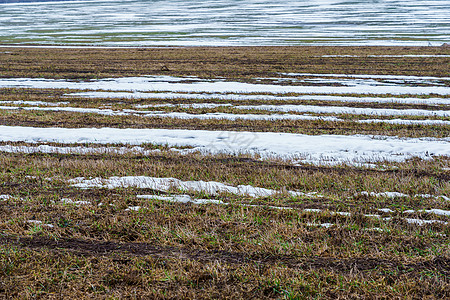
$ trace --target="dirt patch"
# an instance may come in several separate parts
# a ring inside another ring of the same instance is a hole
[[[377,258],[348,258],[312,257],[301,257],[277,255],[266,253],[249,254],[225,251],[208,251],[155,245],[148,243],[122,243],[75,239],[55,239],[47,237],[1,237],[0,242],[4,244],[12,244],[33,249],[48,248],[46,249],[71,251],[77,254],[85,256],[100,256],[124,253],[136,256],[152,256],[153,258],[168,259],[194,260],[204,262],[218,261],[230,264],[282,265],[290,268],[311,269],[325,269],[340,272],[361,272],[378,269],[392,269],[399,273],[419,272],[428,270],[434,271],[446,276],[450,276],[450,258],[438,256],[432,259],[414,263],[404,263],[396,261]],[[120,260],[126,262],[122,255]]]

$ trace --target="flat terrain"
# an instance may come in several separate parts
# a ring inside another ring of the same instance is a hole
[[[450,298],[450,47],[252,47],[77,49],[0,47],[0,295],[5,298],[46,298],[269,299],[337,299],[342,298],[441,299]]]

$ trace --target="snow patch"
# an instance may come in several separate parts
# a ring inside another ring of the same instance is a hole
[[[121,155],[126,154],[133,154],[148,155],[161,152],[162,151],[158,149],[150,150],[146,150],[141,147],[134,147],[130,148],[124,147],[116,148],[118,147],[86,147],[82,146],[64,147],[60,147],[47,145],[31,146],[20,146],[4,145],[0,147],[0,152],[15,153],[44,153],[67,154],[117,154]]]
[[[434,214],[437,215],[446,216],[450,216],[450,211],[446,210],[438,209],[431,209],[427,210],[426,209],[422,210],[406,210],[402,212],[407,214],[416,213],[421,213],[421,212]]]
[[[5,201],[12,198],[12,196],[7,194],[1,194],[0,197],[0,201]]]
[[[194,199],[188,195],[178,195],[168,196],[148,195],[137,195],[137,198],[144,199],[151,199],[167,201],[172,202],[189,203],[198,204],[196,205],[205,204],[219,204],[225,205],[229,204],[224,202],[223,201],[210,199]]]
[[[188,93],[228,93],[264,93],[283,94],[292,93],[307,94],[311,93],[328,94],[346,94],[350,93],[365,94],[391,94],[395,95],[408,94],[431,94],[450,95],[450,88],[445,86],[410,86],[399,84],[385,84],[379,83],[373,79],[430,80],[447,80],[446,76],[442,78],[436,77],[400,76],[382,75],[356,75],[334,74],[313,74],[289,73],[288,76],[303,76],[361,78],[358,80],[346,81],[344,86],[285,86],[274,84],[255,84],[225,81],[224,79],[194,79],[187,77],[154,76],[138,77],[112,78],[80,82],[57,79],[25,78],[14,78],[0,79],[0,88],[7,87],[75,89],[121,91],[136,91],[140,92],[151,91],[172,91]],[[325,81],[319,79],[319,83]]]
[[[141,208],[141,206],[130,206],[126,209],[124,210],[126,211],[139,211]]]
[[[119,98],[142,99],[170,99],[209,100],[213,99],[235,101],[246,101],[250,100],[269,101],[296,101],[307,100],[330,101],[345,102],[366,103],[370,102],[381,103],[394,103],[417,104],[435,104],[450,105],[450,98],[416,98],[378,97],[366,97],[362,95],[359,97],[344,96],[316,95],[312,94],[308,95],[290,96],[281,96],[262,94],[247,94],[229,93],[225,94],[221,93],[179,93],[167,92],[163,93],[159,92],[96,92],[92,92],[84,92],[65,94],[65,96],[74,97],[103,98]],[[161,104],[135,105],[136,108],[165,107],[176,107],[184,104]],[[230,104],[220,104],[227,107]]]
[[[360,193],[362,195],[376,197],[396,198],[401,197],[411,197],[408,195],[403,193],[395,192],[384,192],[380,193],[370,192],[371,193],[364,191]]]
[[[259,155],[263,158],[278,157],[297,160],[302,163],[354,163],[373,162],[383,160],[400,162],[412,157],[417,157],[425,159],[432,159],[432,155],[450,156],[449,138],[438,139],[432,138],[401,138],[384,136],[346,135],[319,135],[315,136],[300,134],[261,132],[211,131],[203,130],[153,129],[85,128],[41,128],[10,126],[0,126],[0,141],[45,142],[52,142],[68,144],[83,143],[112,144],[116,143],[138,145],[145,143],[174,146],[189,146],[193,148],[188,151],[199,151],[205,153],[246,153]]]
[[[128,176],[126,177],[111,177],[108,179],[97,178],[91,179],[86,179],[82,177],[71,179],[69,181],[72,186],[80,188],[107,188],[111,189],[118,188],[125,188],[129,187],[146,188],[166,192],[172,189],[187,191],[205,192],[211,195],[216,195],[220,193],[229,193],[237,195],[254,197],[255,198],[272,196],[282,192],[270,189],[255,187],[248,185],[240,185],[236,187],[217,182],[211,181],[207,182],[203,181],[184,181],[174,178],[164,178],[141,176]],[[292,196],[310,196],[318,197],[317,195],[293,191],[287,191],[288,194]]]
[[[32,224],[39,225],[44,227],[53,228],[54,226],[55,225],[49,224],[43,224],[43,222],[38,220],[28,220],[27,222]]]

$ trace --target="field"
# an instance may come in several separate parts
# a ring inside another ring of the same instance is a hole
[[[51,48],[0,47],[0,295],[5,298],[38,298],[279,299],[345,299],[349,298],[442,299],[450,297],[450,47],[269,47]]]

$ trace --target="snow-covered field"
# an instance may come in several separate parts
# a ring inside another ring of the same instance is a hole
[[[35,295],[69,298],[109,298],[113,297],[172,298],[347,298],[350,290],[355,298],[446,298],[450,282],[448,278],[450,203],[450,103],[449,42],[448,0],[418,1],[348,1],[338,0],[304,1],[237,0],[201,1],[92,0],[19,3],[15,0],[0,0],[0,43],[10,44],[0,50],[0,213],[1,247],[0,264],[6,276],[2,277],[0,293],[9,298],[29,298]],[[272,45],[276,47],[179,47],[188,45]],[[354,47],[350,45],[383,45],[389,47]]]
[[[0,110],[15,110],[93,114],[112,116],[135,116],[153,118],[208,119],[229,120],[320,120],[324,122],[346,122],[446,126],[450,124],[449,98],[450,88],[444,85],[450,78],[412,76],[285,73],[279,78],[259,78],[255,81],[265,80],[271,83],[247,83],[228,81],[224,79],[204,79],[193,77],[149,76],[85,81],[21,78],[0,79],[0,88],[28,88],[39,89],[58,88],[82,90],[87,92],[66,93],[65,101],[54,102],[36,101],[0,101]],[[70,128],[38,128],[19,126],[0,126],[0,140],[4,142],[83,144],[89,143],[104,144],[129,144],[138,146],[147,143],[172,147],[187,146],[191,148],[180,152],[199,151],[203,153],[245,153],[259,155],[265,158],[278,157],[299,162],[316,164],[359,163],[379,161],[403,161],[414,156],[429,160],[434,156],[450,156],[450,138],[414,138],[389,136],[353,135],[310,135],[275,132],[250,132],[166,129]],[[329,101],[355,103],[408,104],[421,104],[436,107],[431,109],[350,107],[341,105],[323,105],[285,104],[284,101],[303,101]],[[26,152],[91,153],[96,151],[117,152],[130,150],[80,148],[41,146],[24,147],[3,146],[0,150],[8,152]],[[133,104],[130,108],[115,109],[107,105],[108,100],[141,99],[145,103]],[[81,98],[90,99],[105,98],[104,105],[95,107],[79,107],[80,101],[71,103]],[[175,104],[159,101],[176,99],[199,100],[201,103]],[[243,105],[240,101],[258,101],[255,105]],[[346,97],[347,92],[361,95]],[[237,112],[220,112],[222,108]],[[366,118],[367,116],[377,116],[383,119]],[[279,85],[281,81],[290,85]],[[377,94],[377,98],[366,94]],[[272,100],[271,104],[263,103]]]

